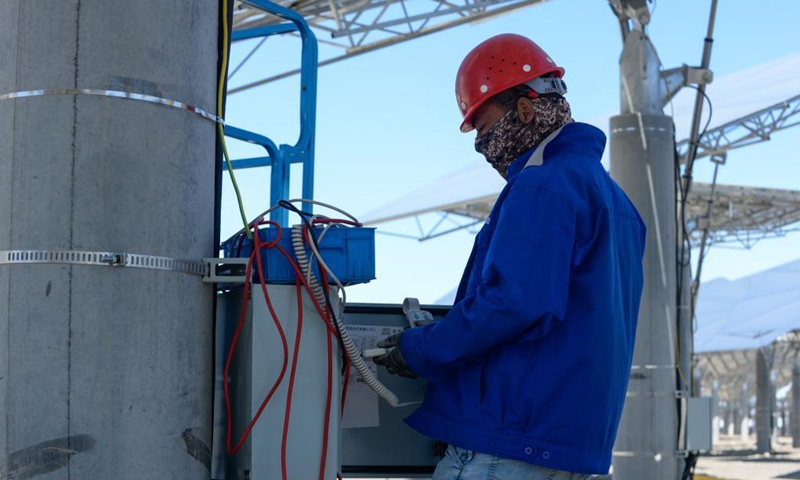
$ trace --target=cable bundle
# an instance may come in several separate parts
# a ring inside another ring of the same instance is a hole
[[[355,218],[343,211],[329,205],[306,200],[293,200],[281,202],[260,215],[232,238],[239,237],[237,251],[241,251],[245,238],[252,238],[253,246],[247,265],[242,309],[227,357],[223,374],[223,385],[227,416],[227,430],[226,445],[228,453],[233,455],[241,449],[264,410],[285,378],[286,370],[290,371],[282,435],[281,462],[282,479],[287,480],[286,463],[286,450],[294,384],[299,353],[303,318],[302,294],[303,288],[308,292],[319,316],[324,320],[328,332],[327,339],[328,368],[327,396],[319,479],[323,480],[326,462],[333,389],[333,348],[331,336],[335,336],[341,348],[343,357],[343,371],[342,412],[345,404],[350,371],[348,366],[352,364],[369,387],[393,406],[400,406],[397,397],[376,379],[369,369],[353,341],[347,333],[342,321],[346,297],[344,286],[327,265],[319,252],[319,244],[330,229],[361,225]],[[254,261],[258,266],[256,270],[263,295],[273,321],[279,333],[283,351],[283,362],[278,376],[239,440],[233,445],[232,432],[232,410],[228,383],[230,367],[247,314],[247,304],[252,286]],[[297,293],[298,324],[294,344],[294,355],[289,369],[288,342],[280,321],[275,313],[266,285],[266,279],[261,255],[262,249],[277,249],[295,271],[295,282]],[[279,243],[284,229],[277,223],[265,220],[266,216],[276,208],[284,208],[299,214],[304,223],[292,229],[292,245],[297,261]],[[319,204],[337,211],[347,216],[348,220],[316,216],[300,211],[292,202],[307,202]],[[278,229],[274,240],[264,243],[259,234],[259,229],[265,226]],[[329,278],[335,283],[342,298],[335,297],[336,303],[331,302]],[[314,258],[319,266],[319,279],[312,270]],[[317,238],[312,227],[326,225]]]

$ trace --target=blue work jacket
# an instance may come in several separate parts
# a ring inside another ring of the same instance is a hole
[[[626,393],[633,353],[638,312],[643,284],[642,259],[645,246],[645,227],[640,215],[620,187],[612,180],[600,162],[605,143],[605,134],[591,125],[576,123],[566,125],[545,148],[543,165],[523,168],[535,149],[525,153],[508,168],[508,181],[477,238],[451,311],[439,322],[404,332],[399,348],[412,370],[429,381],[424,403],[405,422],[424,435],[464,448],[555,469],[586,474],[607,474]]]

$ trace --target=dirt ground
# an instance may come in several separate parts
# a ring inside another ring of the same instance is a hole
[[[788,480],[795,479],[800,480],[800,449],[792,449],[792,437],[778,437],[777,441],[773,441],[773,452],[769,454],[756,454],[755,436],[751,438],[749,442],[742,442],[739,436],[728,436],[722,435],[716,444],[714,450],[703,455],[699,458],[695,472],[695,480]],[[612,476],[595,476],[592,480],[611,480]],[[390,480],[388,479],[360,479],[364,480]]]
[[[773,480],[800,479],[800,449],[793,449],[791,437],[779,437],[773,444],[773,452],[769,454],[756,454],[755,449],[755,437],[749,442],[742,442],[738,436],[721,436],[720,441],[716,443],[713,451],[699,458],[696,468],[696,480],[701,480],[703,476],[717,479],[734,480]]]

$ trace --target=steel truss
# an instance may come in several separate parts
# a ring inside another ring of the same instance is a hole
[[[800,124],[800,94],[787,100],[707,131],[698,142],[697,158],[723,155],[729,150],[738,148],[769,140],[772,133],[795,126]],[[689,149],[689,139],[679,142],[676,146],[683,162]]]
[[[475,227],[483,223],[485,219],[477,218],[462,214],[449,211],[439,211],[424,215],[414,215],[417,231],[412,234],[399,233],[383,230],[378,230],[377,233],[392,236],[417,240],[421,242],[439,237],[462,230],[467,230],[476,233]],[[423,218],[429,216],[439,216],[434,221],[432,226],[426,226]]]
[[[712,188],[711,184],[695,182],[687,202],[687,224],[693,246],[698,247],[704,228],[709,227],[709,245],[737,243],[746,248],[750,248],[762,239],[783,236],[788,233],[800,229],[800,191],[723,185],[717,185],[714,189],[714,199],[709,217],[708,211]],[[414,233],[387,233],[393,235],[425,241],[456,231],[474,227],[487,219],[498,197],[494,195],[449,206],[438,211],[414,215],[418,231]],[[468,222],[455,222],[454,217],[473,220]],[[423,224],[431,224],[435,226],[423,229]],[[451,227],[444,231],[443,226]]]
[[[707,352],[695,354],[695,364],[701,373],[701,383],[706,390],[705,395],[710,394],[710,387],[715,379],[719,381],[719,398],[724,401],[737,402],[741,397],[741,388],[744,381],[755,387],[755,375],[756,355],[760,349]],[[796,359],[800,354],[800,330],[795,330],[782,335],[771,344],[761,349],[766,355],[770,366],[776,373],[775,389],[781,388],[792,381],[792,374]]]
[[[746,248],[750,248],[762,239],[784,236],[786,233],[800,229],[800,191],[724,185],[716,185],[710,215],[708,215],[712,189],[711,184],[695,183],[687,201],[687,223],[693,246],[698,246],[704,229],[709,228],[709,244],[737,243]]]
[[[464,24],[478,21],[549,0],[328,0],[300,0],[294,2],[282,1],[276,2],[295,11],[304,16],[316,34],[320,43],[334,47],[342,53],[320,60],[319,65],[323,66],[357,55]],[[233,31],[240,31],[273,25],[280,23],[279,19],[239,0],[234,2]],[[299,73],[299,70],[290,70],[260,80],[229,88],[228,93],[232,94]]]

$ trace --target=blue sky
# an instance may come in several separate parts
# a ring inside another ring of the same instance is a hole
[[[416,188],[481,158],[473,149],[474,134],[459,133],[460,118],[453,92],[455,73],[465,54],[484,39],[506,32],[524,34],[537,42],[567,71],[568,97],[576,120],[586,120],[619,110],[618,58],[622,48],[618,24],[605,0],[554,0],[472,25],[459,27],[323,67],[319,72],[315,199],[338,205],[356,215],[366,213]],[[423,302],[433,302],[456,286],[472,245],[473,234],[465,231],[422,242],[377,235],[377,281],[347,290],[352,301],[397,303],[407,296],[416,296]],[[711,68],[718,77],[800,50],[800,1],[773,0],[761,2],[719,1]],[[771,141],[731,152],[719,176],[719,183],[800,189],[800,163],[797,152],[800,128],[777,133]],[[295,143],[298,132],[298,78],[294,77],[228,97],[228,123],[264,134],[279,143]],[[660,0],[648,31],[665,67],[699,64],[711,1]],[[703,268],[703,281],[719,277],[736,278],[800,258],[800,232],[783,238],[763,241],[750,250],[713,248]],[[231,87],[299,65],[299,40],[271,38],[231,81]],[[269,196],[269,169],[237,171],[249,217],[267,208]],[[223,238],[241,227],[232,191],[226,179],[223,204]],[[229,145],[234,158],[262,154],[251,147],[233,142]],[[236,66],[254,43],[234,45],[231,64]],[[711,173],[705,160],[697,168],[696,181],[710,181]],[[300,195],[299,183],[293,182],[293,196]],[[294,168],[292,177],[299,182],[301,171]],[[487,176],[495,174],[487,164]]]

